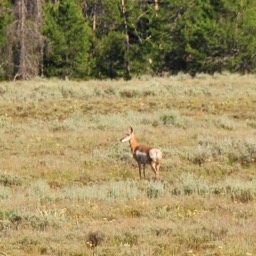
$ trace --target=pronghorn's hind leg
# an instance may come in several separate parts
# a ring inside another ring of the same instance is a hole
[[[151,160],[151,165],[153,172],[154,170],[155,175],[155,179],[157,179],[159,174],[160,162],[160,161],[162,158],[162,152],[158,149],[152,149],[149,151],[149,155]]]
[[[155,180],[156,180],[158,175],[156,165],[157,164],[153,161],[152,160],[151,164],[150,164],[153,171],[155,175]]]
[[[157,161],[155,166],[156,168],[156,179],[157,179],[159,175],[160,163],[158,162]]]

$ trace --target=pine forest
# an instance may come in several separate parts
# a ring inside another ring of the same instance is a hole
[[[193,76],[197,73],[203,73],[212,74],[227,71],[233,73],[254,73],[256,69],[256,36],[256,2],[252,0],[33,0],[1,0],[0,7],[0,80],[27,80],[38,76],[49,78],[91,79],[120,78],[128,79],[146,74],[162,76],[168,74],[187,73]]]

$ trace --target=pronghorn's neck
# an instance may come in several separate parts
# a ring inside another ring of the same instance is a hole
[[[122,138],[119,140],[122,142],[129,142],[131,149],[132,153],[134,153],[136,149],[139,145],[137,141],[133,132],[133,131],[132,127],[130,127],[127,134]]]
[[[139,145],[134,135],[130,137],[132,138],[129,140],[129,141],[132,153],[134,153],[136,148],[139,146]]]

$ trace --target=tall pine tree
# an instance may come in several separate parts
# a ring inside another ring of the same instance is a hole
[[[60,77],[81,78],[88,78],[92,73],[94,66],[94,61],[91,53],[93,36],[92,31],[85,21],[82,11],[79,7],[75,0],[63,0],[56,4],[48,3],[45,12],[45,22],[44,35],[48,38],[46,45],[45,52],[44,65],[45,75],[49,77],[54,76]]]

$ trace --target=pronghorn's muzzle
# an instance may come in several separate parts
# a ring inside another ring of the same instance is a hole
[[[120,139],[120,142],[125,142],[130,140],[131,136],[130,135],[126,135],[126,136]]]

